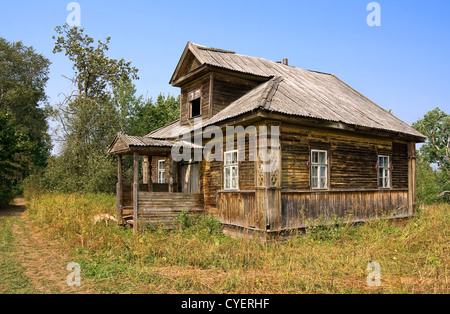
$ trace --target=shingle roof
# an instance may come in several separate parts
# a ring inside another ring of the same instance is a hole
[[[422,134],[371,101],[333,75],[329,74],[300,69],[264,59],[240,55],[233,52],[188,43],[188,48],[202,64],[248,74],[266,77],[270,80],[258,86],[228,106],[209,120],[204,122],[204,126],[213,124],[261,108],[270,111],[284,114],[344,123],[348,125],[365,127],[410,135],[421,138],[425,138]],[[156,138],[169,138],[178,132],[185,130],[173,124],[147,135]]]
[[[115,146],[118,141],[124,142],[126,149],[133,149],[154,147],[163,148],[181,147],[194,148],[203,148],[200,146],[196,145],[193,143],[175,140],[165,140],[148,137],[142,137],[130,136],[122,134],[118,134],[113,142],[108,149],[109,153],[113,152]],[[123,150],[123,147],[120,148]]]

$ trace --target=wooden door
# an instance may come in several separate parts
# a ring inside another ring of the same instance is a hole
[[[183,165],[181,173],[182,183],[182,191],[183,193],[194,194],[198,194],[199,192],[199,167],[198,163],[192,163],[194,164],[189,164]]]

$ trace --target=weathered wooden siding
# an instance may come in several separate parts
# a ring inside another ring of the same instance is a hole
[[[329,160],[329,189],[378,189],[377,159],[379,155],[385,155],[391,157],[392,188],[408,188],[408,160],[406,144],[394,143],[389,140],[357,135],[350,135],[344,132],[323,130],[305,127],[298,127],[283,125],[281,132],[282,154],[282,167],[283,171],[282,182],[282,188],[292,190],[310,190],[310,155],[312,149],[328,150]]]
[[[393,166],[392,173],[392,188],[408,188],[408,148],[407,144],[393,143],[392,168]]]
[[[247,80],[242,79],[227,75],[219,74],[214,74],[213,85],[213,116],[225,108],[234,101],[241,97],[245,94],[252,89],[257,86],[258,83]]]
[[[152,178],[152,182],[157,184],[158,182],[158,161],[163,160],[165,161],[165,169],[166,173],[165,178],[165,183],[168,184],[169,182],[169,175],[170,167],[169,158],[163,157],[151,157],[151,161],[152,171],[151,169],[152,175],[151,173]]]
[[[217,214],[217,210],[221,211],[217,202],[218,192],[223,190],[224,186],[224,161],[204,161],[201,166],[202,184],[201,184],[203,193],[205,198],[205,206],[208,213]],[[237,147],[239,151],[243,151],[245,148],[245,161],[239,162],[239,187],[241,191],[251,191],[255,189],[255,164],[253,160],[254,151],[250,149],[249,136],[246,136],[245,144],[238,145],[237,140],[235,143],[235,147]],[[223,138],[224,152],[226,149],[226,138]]]
[[[133,208],[133,184],[129,183],[124,183],[123,185],[123,189],[122,193],[123,197],[123,208],[127,210],[132,210]],[[168,192],[168,184],[153,184],[153,188],[154,192],[160,192],[158,193]],[[145,184],[140,184],[139,187],[140,192],[148,192],[149,187]]]
[[[190,214],[199,215],[204,213],[203,197],[199,194],[167,193],[161,193],[139,192],[139,204],[138,219],[140,224],[148,224],[152,226],[162,227],[164,229],[172,229],[176,228],[175,221],[178,215],[183,211],[188,211]]]
[[[282,192],[282,229],[296,229],[306,227],[308,223],[315,219],[324,218],[329,222],[333,222],[333,216],[347,221],[358,222],[387,215],[391,218],[408,217],[408,190],[404,190],[362,191],[335,191],[313,192]]]
[[[206,119],[211,118],[210,99],[210,75],[208,74],[181,88],[181,97],[180,120],[180,125],[184,126],[191,125],[194,123],[193,119],[190,119],[190,103],[188,98],[188,94],[194,90],[201,89],[201,118]]]
[[[249,191],[247,192],[222,192],[218,193],[219,220],[224,224],[236,226],[263,231],[265,223],[265,216],[263,212],[257,209],[255,191]]]

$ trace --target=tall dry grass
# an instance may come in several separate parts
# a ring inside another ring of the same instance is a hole
[[[303,234],[286,241],[267,244],[245,239],[231,239],[221,234],[218,222],[210,217],[180,217],[180,229],[172,232],[157,230],[136,235],[129,230],[117,226],[93,225],[93,217],[98,214],[115,214],[115,197],[106,195],[74,195],[49,194],[34,197],[28,200],[28,216],[38,225],[69,248],[74,261],[82,265],[83,275],[93,279],[98,285],[99,292],[131,293],[449,293],[449,245],[450,217],[448,205],[430,206],[423,207],[416,217],[403,221],[374,221],[358,226],[346,225],[310,228]],[[371,287],[367,286],[368,266],[372,261],[381,265],[382,287]]]

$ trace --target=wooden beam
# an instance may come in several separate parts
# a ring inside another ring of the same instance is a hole
[[[176,164],[173,160],[171,156],[169,156],[169,193],[174,193],[175,191],[174,186],[176,178]]]
[[[148,157],[148,166],[147,170],[148,176],[148,191],[153,193],[154,189],[152,177],[152,157]]]
[[[118,175],[117,192],[117,196],[116,194],[117,200],[117,218],[119,225],[123,224],[123,162],[122,157],[120,154],[118,157]]]
[[[139,153],[135,152],[134,155],[134,173],[133,194],[133,229],[136,234],[138,231],[138,223],[139,201]]]
[[[256,169],[255,173],[256,187],[256,204],[258,213],[264,220],[265,226],[258,226],[259,228],[263,227],[266,232],[281,230],[282,226],[282,211],[281,188],[281,174],[282,170],[281,157],[281,148],[280,143],[274,143],[276,147],[272,148],[271,128],[279,125],[275,123],[265,122],[259,125],[259,136],[258,143],[259,152],[257,152],[257,161],[255,164]],[[261,150],[265,150],[269,155],[269,160],[265,160],[261,159]],[[266,128],[261,128],[261,126],[266,126]]]
[[[209,94],[209,102],[210,114],[210,118],[214,117],[213,116],[214,108],[214,73],[211,73],[210,76]]]
[[[416,213],[417,199],[417,190],[416,167],[416,145],[413,141],[408,144],[408,183],[409,187],[408,196],[408,207],[409,215],[413,215]]]

